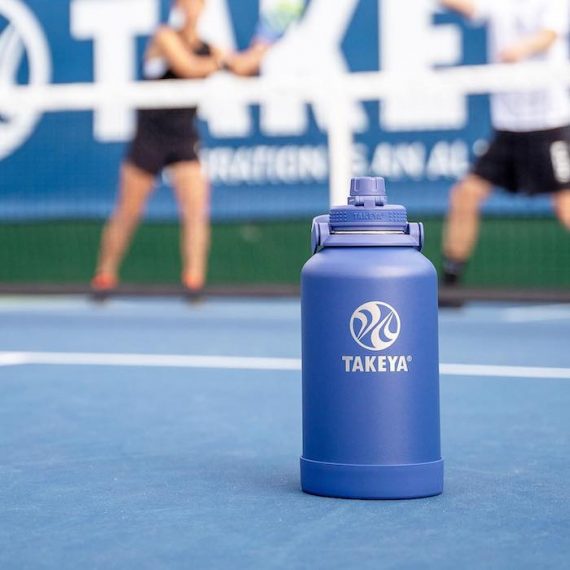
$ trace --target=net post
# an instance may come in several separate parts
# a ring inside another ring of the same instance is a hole
[[[331,207],[346,204],[347,186],[352,174],[352,149],[353,137],[350,116],[350,99],[345,95],[339,95],[336,89],[337,93],[328,99],[328,133],[329,159],[329,201]]]

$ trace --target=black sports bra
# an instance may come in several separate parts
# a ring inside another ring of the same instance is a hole
[[[194,121],[197,113],[197,109],[194,105],[193,107],[166,109],[147,109],[138,111],[138,129],[146,131],[151,130],[178,137],[185,137],[195,135],[195,130]],[[167,67],[162,73],[157,73],[155,78],[146,73],[145,80],[160,80],[185,79],[177,75],[171,68]],[[211,48],[207,43],[203,42],[195,48],[188,48],[192,53],[199,56],[207,56],[211,55]],[[160,66],[160,60],[156,59]]]

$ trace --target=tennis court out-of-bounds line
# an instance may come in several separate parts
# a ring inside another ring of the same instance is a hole
[[[301,371],[301,360],[296,358],[247,357],[241,356],[132,354],[112,353],[32,352],[0,352],[0,366],[37,365],[82,366],[150,367],[245,370]],[[499,377],[512,378],[563,379],[570,379],[570,368],[513,366],[503,365],[461,364],[441,363],[440,368],[441,375],[452,376]]]

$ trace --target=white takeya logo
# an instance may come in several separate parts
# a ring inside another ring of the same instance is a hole
[[[390,347],[397,339],[400,333],[401,325],[399,315],[393,307],[385,303],[377,301],[372,301],[364,304],[357,308],[352,315],[350,323],[350,328],[352,336],[357,343],[362,347],[372,351],[381,351]]]
[[[377,352],[385,350],[392,346],[397,340],[401,331],[401,320],[396,310],[389,304],[378,301],[370,301],[359,306],[353,313],[350,320],[350,331],[353,339],[359,346],[373,352]],[[412,361],[412,356],[394,355],[380,355],[354,356],[344,355],[342,358],[346,372],[408,372],[408,364]]]

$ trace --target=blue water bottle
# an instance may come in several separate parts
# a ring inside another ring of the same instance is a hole
[[[366,499],[397,499],[427,497],[440,494],[443,489],[443,463],[440,446],[438,335],[437,279],[434,267],[422,254],[423,225],[408,222],[406,208],[387,204],[384,180],[380,178],[357,178],[352,180],[348,205],[332,208],[329,215],[317,217],[313,222],[312,237],[313,256],[302,270],[303,400],[303,455],[301,459],[301,485],[304,492],[323,496]]]

